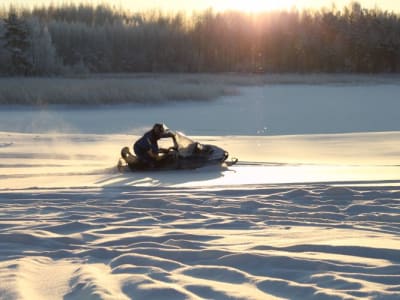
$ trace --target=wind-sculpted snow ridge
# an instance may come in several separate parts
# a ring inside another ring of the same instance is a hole
[[[317,184],[299,185],[284,185],[236,186],[204,189],[194,188],[140,187],[5,191],[0,191],[0,299],[7,299],[217,299],[267,299],[278,298],[301,299],[398,299],[400,295],[400,188],[396,186],[338,186]]]

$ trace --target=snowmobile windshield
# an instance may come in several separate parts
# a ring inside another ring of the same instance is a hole
[[[192,140],[180,132],[176,132],[175,138],[178,146],[178,150],[180,155],[185,157],[188,156],[192,155],[193,151],[196,146],[196,143]]]

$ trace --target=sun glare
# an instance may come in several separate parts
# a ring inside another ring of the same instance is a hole
[[[220,1],[220,3],[216,9],[221,10],[236,10],[246,12],[258,12],[276,10],[286,10],[296,5],[296,0],[278,0],[280,1],[274,0],[273,1],[267,0],[235,0],[237,1],[228,0],[226,1]]]

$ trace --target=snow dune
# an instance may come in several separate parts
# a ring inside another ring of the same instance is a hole
[[[399,236],[400,188],[392,186],[376,187],[336,187],[320,184],[319,185],[262,186],[200,189],[190,188],[149,188],[143,187],[40,190],[1,191],[0,238],[0,299],[155,299],[265,299],[269,298],[314,299],[368,298],[395,299],[400,296],[400,243]]]

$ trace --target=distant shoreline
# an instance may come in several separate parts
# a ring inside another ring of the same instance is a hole
[[[284,74],[218,73],[220,74],[202,73],[116,73],[114,74],[92,74],[50,77],[0,77],[0,105],[31,105],[36,106],[57,104],[72,105],[131,104],[149,104],[190,101],[211,101],[223,96],[230,96],[239,94],[239,88],[247,86],[279,85],[283,84],[294,85],[298,84],[315,85],[369,85],[374,84],[378,85],[385,84],[400,85],[400,74],[329,74],[325,73],[301,74]]]

